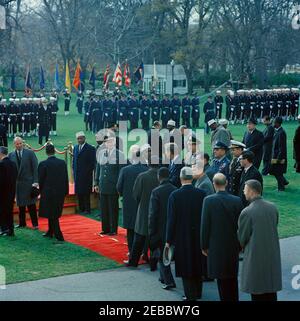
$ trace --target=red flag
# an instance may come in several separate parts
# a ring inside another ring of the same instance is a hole
[[[126,87],[130,87],[131,83],[130,71],[128,63],[126,62],[125,68],[124,69],[124,73],[125,85]]]
[[[81,76],[81,67],[79,61],[78,61],[75,73],[74,79],[73,81],[73,85],[76,89],[77,91],[81,83],[80,74]]]
[[[115,82],[119,87],[122,86],[122,72],[121,67],[119,62],[118,62],[114,75],[113,82]]]
[[[109,82],[110,72],[110,67],[111,66],[107,65],[106,70],[104,74],[103,85],[105,89],[108,89]]]

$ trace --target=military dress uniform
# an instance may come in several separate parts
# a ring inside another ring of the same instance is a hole
[[[55,98],[54,97],[50,97],[50,102],[49,107],[51,111],[51,122],[50,135],[52,135],[56,136],[57,134],[57,118],[58,106]]]
[[[166,96],[162,99],[161,104],[161,114],[162,128],[167,128],[167,123],[171,118],[171,103],[170,99]]]
[[[180,113],[181,107],[180,109],[181,103],[180,99],[175,96],[172,100],[171,104],[172,110],[171,117],[172,115],[172,120],[174,120],[177,128],[180,126]]]
[[[23,103],[22,114],[24,125],[24,132],[23,134],[28,136],[29,137],[31,136],[30,131],[31,112],[31,106],[30,99],[28,98],[26,98],[26,100],[24,104]]]
[[[7,133],[8,131],[8,115],[6,99],[1,99],[0,104],[0,121],[5,127]]]
[[[160,119],[160,101],[155,97],[154,97],[151,102],[151,114],[152,122],[159,121]]]
[[[199,99],[196,95],[192,98],[191,102],[192,108],[192,126],[193,128],[197,128],[199,127],[200,113],[200,103]]]
[[[128,100],[125,99],[125,96],[123,96],[122,95],[121,100],[118,101],[118,111],[117,115],[118,117],[118,121],[127,121],[128,119],[129,104]]]
[[[80,91],[77,93],[77,97],[76,106],[79,114],[83,114],[82,113],[84,101],[84,94]]]
[[[149,99],[145,97],[146,98],[141,99],[140,104],[140,117],[142,125],[142,128],[146,130],[149,130],[150,114],[151,110],[150,112],[151,101]]]
[[[65,105],[64,107],[65,115],[68,115],[70,110],[71,95],[70,94],[68,91],[65,91],[64,95]]]
[[[222,109],[224,101],[223,97],[221,96],[221,92],[219,91],[216,92],[217,94],[214,99],[216,109],[215,113],[216,115],[216,119],[221,119],[222,117]]]
[[[48,104],[44,103],[44,105],[42,104],[40,104],[38,112],[38,126],[39,144],[42,145],[43,143],[43,138],[45,138],[45,142],[49,141],[48,140],[51,126],[51,110]]]
[[[34,98],[32,103],[31,106],[31,117],[30,121],[31,135],[33,135],[37,136],[38,134],[37,126],[38,122],[38,115],[40,104],[40,99],[38,98]]]
[[[16,136],[17,130],[17,110],[14,97],[9,99],[10,102],[8,106],[8,111],[7,109],[8,115],[8,120],[9,128],[8,133],[9,131],[9,137]]]
[[[85,127],[86,131],[92,131],[92,127],[91,120],[90,122],[91,117],[89,113],[91,102],[92,102],[92,98],[90,96],[90,99],[84,103],[84,119]]]
[[[189,97],[187,95],[186,97],[182,99],[182,125],[184,125],[190,128],[191,109],[191,101]]]
[[[139,104],[138,100],[134,97],[129,100],[129,108],[128,117],[130,122],[130,126],[131,130],[134,129],[138,128],[139,116]]]

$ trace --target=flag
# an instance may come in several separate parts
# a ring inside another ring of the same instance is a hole
[[[10,90],[13,91],[17,90],[16,89],[16,82],[15,67],[13,63],[12,67],[11,80]]]
[[[70,74],[68,60],[66,63],[66,67],[65,82],[65,88],[67,88],[71,94],[71,83]]]
[[[125,84],[126,87],[130,87],[131,84],[130,71],[128,63],[126,62],[124,70],[124,74]]]
[[[117,64],[113,79],[113,83],[114,81],[118,87],[122,86],[122,72],[121,67],[119,61],[118,64]]]
[[[43,67],[41,65],[40,70],[40,90],[44,90],[45,88],[45,80]]]
[[[158,79],[156,66],[155,59],[154,60],[153,65],[153,69],[152,84],[153,88],[155,88],[157,83],[158,83]]]
[[[89,83],[92,87],[93,91],[95,91],[96,83],[96,78],[95,67],[93,67],[89,80]]]
[[[103,83],[104,88],[107,90],[109,86],[110,71],[110,67],[111,66],[107,65],[106,70],[104,74]]]
[[[75,69],[75,74],[73,82],[73,85],[76,89],[77,90],[79,89],[81,82],[81,73],[82,71],[79,61],[77,63],[76,71]]]
[[[27,94],[31,94],[32,92],[32,80],[31,76],[30,67],[28,67],[25,81],[25,93]]]
[[[139,83],[141,81],[143,81],[144,75],[144,65],[142,61],[141,63],[137,68],[134,74],[136,82]]]
[[[60,91],[61,88],[59,76],[59,67],[57,63],[56,66],[54,78],[54,88],[58,91]]]
[[[81,70],[80,75],[80,85],[79,87],[80,91],[84,92],[85,88],[85,75],[83,71],[84,70]]]

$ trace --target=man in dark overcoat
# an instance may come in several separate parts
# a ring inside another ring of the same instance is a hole
[[[90,201],[90,195],[92,191],[93,185],[93,172],[95,168],[96,162],[96,153],[95,148],[86,142],[86,138],[84,132],[77,132],[76,136],[78,144],[74,147],[73,164],[73,168],[75,187],[75,193],[78,197],[79,207],[80,212],[86,214],[90,214],[91,210]]]
[[[239,242],[237,237],[238,219],[243,207],[241,200],[238,196],[230,195],[226,190],[227,180],[223,174],[219,173],[214,176],[213,181],[216,193],[205,198],[202,211],[201,234],[201,247],[204,255],[208,256],[208,277],[217,279],[220,301],[238,301],[238,282],[239,250]]]
[[[36,229],[38,228],[38,221],[36,205],[37,198],[32,195],[32,190],[33,186],[37,185],[38,181],[38,161],[35,153],[31,150],[24,148],[24,143],[22,138],[16,137],[14,141],[15,150],[9,154],[9,158],[16,164],[18,171],[17,183],[16,188],[16,202],[19,209],[19,225],[16,227],[21,228],[26,227],[26,206],[28,210],[30,215],[33,228]]]
[[[65,196],[68,195],[69,189],[68,174],[66,162],[55,157],[55,150],[54,145],[50,144],[46,146],[46,152],[48,159],[40,163],[38,169],[38,175],[40,194],[40,201],[39,216],[48,219],[48,231],[42,236],[51,238],[55,236],[57,240],[64,241],[64,239],[59,224],[59,218],[61,217],[64,203]]]
[[[132,145],[129,152],[132,155],[130,160],[131,164],[122,168],[120,172],[117,184],[117,190],[119,195],[123,197],[123,206],[122,210],[123,214],[123,226],[127,231],[127,238],[128,250],[130,254],[132,246],[134,235],[134,228],[136,219],[137,209],[137,203],[133,196],[133,187],[136,179],[139,174],[148,170],[147,166],[140,163],[140,149],[138,145]]]
[[[293,142],[293,157],[295,161],[295,165],[294,166],[297,173],[300,173],[300,116],[299,114],[298,119],[299,125],[296,130],[294,135]]]
[[[175,281],[172,274],[171,270],[170,265],[166,266],[163,263],[163,248],[166,242],[166,230],[167,212],[168,200],[171,193],[176,190],[176,187],[170,183],[169,178],[169,170],[165,167],[159,168],[158,177],[160,185],[153,190],[151,194],[150,202],[149,207],[149,223],[148,228],[150,249],[154,250],[159,249],[160,253],[159,263],[160,281],[164,284],[162,289],[168,290],[176,287]]]
[[[275,176],[278,184],[278,191],[285,191],[285,186],[289,184],[289,183],[286,179],[283,174],[287,172],[287,136],[285,131],[282,127],[282,117],[276,117],[274,123],[275,133],[273,142],[272,155],[270,174]]]
[[[183,282],[185,297],[186,300],[193,301],[201,298],[202,294],[202,266],[201,255],[200,238],[201,218],[203,201],[206,195],[204,191],[196,188],[192,185],[193,177],[193,170],[189,167],[183,167],[180,174],[182,187],[178,190],[174,191],[170,196],[168,204],[166,248],[175,247],[175,264],[176,276],[182,278]]]
[[[272,154],[272,149],[274,132],[274,128],[271,121],[270,116],[265,116],[263,120],[264,123],[266,127],[264,131],[263,132],[264,137],[263,152],[263,164],[262,175],[268,175],[270,170]]]
[[[8,151],[7,147],[0,146],[0,200],[0,221],[1,235],[14,236],[13,210],[16,188],[17,173],[17,169],[15,163],[11,161],[8,157]]]
[[[48,140],[51,126],[51,117],[52,117],[50,105],[49,107],[47,100],[43,99],[41,104],[39,105],[38,114],[38,122],[37,126],[38,128],[39,144],[42,145],[43,143],[43,138],[45,138],[45,142],[49,141]]]
[[[256,129],[257,121],[254,119],[249,119],[247,126],[248,131],[244,133],[244,137],[242,142],[246,145],[247,150],[251,151],[253,152],[255,157],[254,158],[253,165],[259,170],[263,155],[264,136],[262,132]]]
[[[240,183],[239,191],[239,195],[242,200],[244,206],[248,206],[249,204],[245,197],[244,193],[244,189],[246,181],[251,180],[251,179],[258,180],[261,184],[263,187],[263,178],[261,174],[258,170],[254,165],[253,162],[255,157],[253,152],[247,150],[242,153],[242,154],[240,158],[240,162],[243,169],[241,176]]]

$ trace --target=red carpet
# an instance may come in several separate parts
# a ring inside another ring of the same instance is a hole
[[[60,224],[62,232],[66,241],[91,250],[101,255],[111,259],[119,263],[123,263],[123,260],[127,259],[126,255],[128,251],[126,235],[126,230],[122,228],[118,227],[118,235],[114,236],[106,236],[108,235],[99,236],[98,234],[101,230],[101,222],[76,214],[74,215],[65,215],[60,218]],[[48,220],[43,218],[39,218],[39,230],[46,232],[48,229]],[[32,226],[29,222],[28,226]]]

